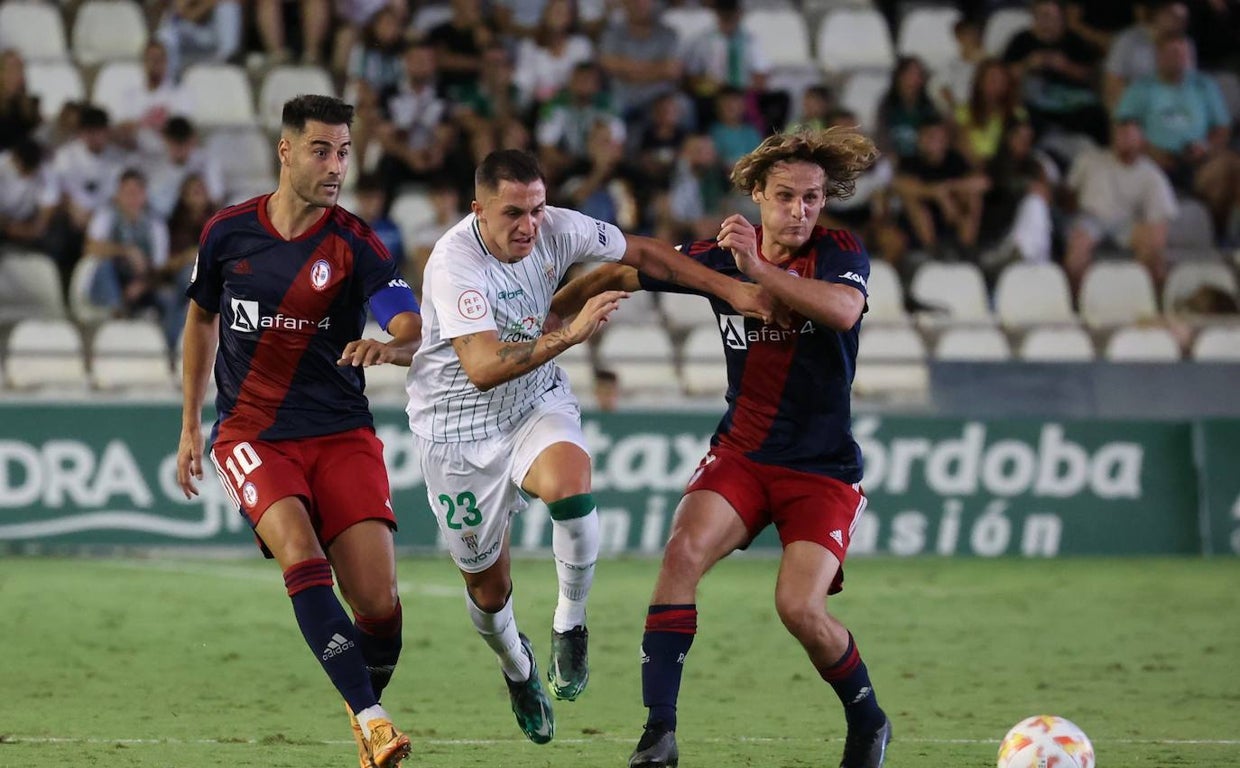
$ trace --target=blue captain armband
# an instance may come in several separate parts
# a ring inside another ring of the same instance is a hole
[[[371,311],[379,325],[386,331],[390,320],[402,312],[412,311],[416,313],[421,311],[419,305],[408,283],[404,279],[397,278],[390,281],[382,288],[370,296],[369,303]]]

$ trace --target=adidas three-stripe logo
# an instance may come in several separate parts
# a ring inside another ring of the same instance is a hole
[[[356,643],[335,632],[321,656],[322,660],[326,661],[342,653],[355,646]]]

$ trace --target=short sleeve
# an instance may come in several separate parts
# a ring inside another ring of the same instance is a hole
[[[826,230],[821,242],[815,277],[829,283],[845,285],[857,289],[868,299],[868,291],[867,285],[870,274],[870,258],[860,239],[847,230]]]
[[[566,254],[568,264],[584,261],[593,262],[616,262],[622,258],[627,248],[627,243],[624,235],[616,226],[570,209],[555,209],[554,214],[558,220],[555,224],[558,236],[567,238],[570,245],[570,253]]]
[[[424,283],[426,290],[424,300],[429,299],[434,308],[443,339],[449,339],[486,331],[497,331],[493,310],[486,296],[483,278],[475,266],[444,251],[432,255],[433,260],[437,258],[439,263],[427,267],[436,273]]]
[[[1207,115],[1207,125],[1210,130],[1222,126],[1229,126],[1231,122],[1229,112],[1221,90],[1214,78],[1206,74],[1201,74],[1201,84]]]
[[[220,232],[210,221],[204,229],[200,239],[198,253],[195,260],[189,284],[185,292],[187,297],[192,299],[204,309],[213,313],[219,313],[222,293],[222,278],[218,261]]]

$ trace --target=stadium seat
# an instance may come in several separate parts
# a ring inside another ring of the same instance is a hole
[[[910,291],[921,303],[946,308],[947,314],[922,312],[917,321],[932,325],[959,323],[970,324],[991,323],[994,319],[990,312],[984,278],[981,271],[976,265],[966,262],[953,263],[927,262],[918,268],[911,282]]]
[[[106,110],[112,115],[116,115],[120,109],[124,107],[123,101],[137,88],[143,87],[144,75],[141,63],[136,61],[111,61],[102,66],[94,79],[91,89],[91,101]]]
[[[1166,328],[1155,326],[1136,327],[1130,326],[1117,329],[1106,342],[1103,358],[1113,362],[1175,362],[1181,359],[1181,349],[1175,339]]]
[[[1018,355],[1020,359],[1030,362],[1092,362],[1095,357],[1093,341],[1087,332],[1079,326],[1046,326],[1032,328],[1025,335],[1019,347]]]
[[[797,67],[809,65],[813,62],[810,52],[810,43],[803,16],[798,10],[788,9],[763,8],[744,12],[742,19],[742,27],[753,36],[756,45],[773,67]]]
[[[1031,27],[1032,17],[1030,9],[1022,7],[1007,7],[996,10],[987,17],[983,31],[983,46],[988,54],[1000,58],[1012,38],[1019,32]]]
[[[207,152],[220,160],[225,181],[227,202],[232,203],[274,190],[276,184],[275,161],[276,154],[275,143],[259,128],[251,126],[212,130],[206,141]]]
[[[259,109],[261,124],[270,131],[277,131],[281,128],[282,109],[285,102],[289,99],[300,94],[316,94],[335,95],[335,88],[328,74],[322,67],[311,65],[296,66],[285,65],[273,68],[264,77],[259,90]]]
[[[400,231],[403,243],[408,243],[418,242],[418,234],[420,230],[434,222],[436,213],[434,206],[428,194],[421,191],[407,191],[398,195],[392,203],[390,210],[390,215]]]
[[[146,19],[141,6],[133,0],[86,0],[77,9],[71,35],[72,52],[77,61],[85,65],[93,65],[112,60],[135,60],[141,57],[148,40],[148,33]]]
[[[590,348],[588,344],[578,344],[570,347],[555,357],[554,361],[564,370],[568,377],[573,391],[580,396],[591,391],[593,384],[593,365],[590,356]]]
[[[895,268],[888,262],[876,259],[870,262],[870,274],[867,284],[867,301],[868,309],[864,317],[867,322],[898,323],[906,323],[908,319],[904,304],[904,292]]]
[[[716,14],[708,8],[702,7],[673,7],[664,11],[660,20],[675,31],[677,36],[679,53],[683,57],[695,39],[707,32],[717,30],[717,23]]]
[[[1178,203],[1179,207],[1178,215],[1169,222],[1167,236],[1167,247],[1169,251],[1186,250],[1212,250],[1214,245],[1213,224],[1209,211],[1203,203],[1190,198],[1181,198]]]
[[[602,334],[598,350],[599,361],[602,366],[616,371],[619,375],[621,388],[626,391],[638,390],[663,392],[679,390],[679,382],[674,365],[674,354],[670,339],[665,329],[660,325],[647,322],[643,324],[609,325]]]
[[[73,318],[79,323],[86,324],[101,322],[112,316],[110,309],[93,303],[90,298],[90,287],[98,262],[95,258],[83,257],[75,265],[71,275],[68,293],[68,309]]]
[[[830,11],[821,19],[816,39],[817,62],[826,73],[839,73],[858,70],[881,70],[886,74],[894,66],[895,56],[889,29],[882,15],[873,7],[843,8]]]
[[[1010,360],[1012,356],[1007,339],[999,329],[994,327],[956,327],[946,329],[939,338],[935,348],[935,358],[944,361],[994,361],[998,362]]]
[[[609,325],[647,325],[653,323],[660,323],[662,319],[655,294],[647,291],[638,291],[631,294],[629,298],[621,301],[618,310],[612,314]]]
[[[165,393],[173,391],[173,381],[168,349],[162,328],[153,320],[108,320],[99,325],[94,334],[91,346],[91,361],[90,374],[93,385],[99,390],[136,389]]]
[[[658,304],[668,329],[674,334],[682,334],[699,325],[714,326],[715,319],[710,303],[706,298],[692,295],[665,293],[658,296]]]
[[[64,60],[68,58],[65,31],[60,11],[55,3],[18,0],[0,3],[0,50],[14,49],[20,54],[25,62]]]
[[[1194,341],[1192,348],[1192,359],[1204,362],[1223,362],[1240,363],[1240,326],[1210,326],[1201,330]]]
[[[421,36],[438,26],[452,19],[452,9],[450,3],[431,3],[426,5],[418,4],[410,23],[410,28]]]
[[[928,369],[925,362],[926,349],[920,334],[910,326],[867,325],[863,323],[859,346],[857,365],[853,388],[861,397],[894,393],[923,392],[928,389]]]
[[[252,91],[244,70],[235,65],[200,63],[187,68],[182,78],[182,83],[191,96],[193,107],[192,120],[200,127],[237,126],[249,126],[255,124],[254,101]]]
[[[70,61],[29,62],[26,66],[26,78],[29,91],[39,97],[40,113],[45,121],[51,122],[55,120],[66,102],[83,100],[86,93],[81,75],[77,67]]]
[[[681,378],[685,393],[692,396],[707,395],[724,395],[727,387],[727,370],[719,326],[716,322],[712,321],[692,327],[687,336],[682,349]]]
[[[66,314],[59,270],[51,257],[39,252],[7,252],[0,255],[0,323],[13,322],[27,318],[63,318]]]
[[[1158,315],[1152,278],[1144,267],[1132,261],[1100,261],[1092,264],[1087,270],[1083,278],[1078,297],[1081,317],[1088,327],[1098,329],[1136,323],[1152,319]]]
[[[953,27],[962,15],[956,8],[945,6],[912,7],[902,17],[899,24],[897,50],[902,55],[918,57],[932,72],[958,58],[958,48]]]
[[[1019,262],[1007,266],[1000,275],[996,284],[994,294],[995,310],[1001,324],[1007,328],[1020,328],[1041,323],[1073,323],[1077,320],[1072,309],[1071,294],[1066,276],[1058,264]]]
[[[13,389],[48,389],[86,392],[88,383],[82,337],[76,326],[64,319],[28,319],[17,322],[9,335],[6,358],[6,370],[9,383]]]
[[[1177,311],[1177,306],[1180,302],[1203,286],[1210,286],[1225,292],[1233,298],[1237,297],[1238,292],[1236,275],[1227,265],[1220,262],[1198,261],[1187,261],[1173,265],[1164,284],[1162,294],[1162,307],[1164,312]]]
[[[889,86],[890,76],[888,72],[870,71],[858,71],[848,75],[840,94],[840,105],[855,114],[861,129],[872,130],[877,129],[877,117],[878,107]]]

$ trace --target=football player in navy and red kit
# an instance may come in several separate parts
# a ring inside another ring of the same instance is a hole
[[[713,437],[710,450],[691,478],[676,513],[648,613],[643,641],[642,688],[649,719],[628,765],[633,768],[677,765],[676,707],[683,665],[697,628],[696,591],[700,579],[720,559],[745,546],[770,523],[775,525],[783,547],[775,594],[777,613],[843,703],[848,732],[840,768],[876,768],[882,765],[891,731],[850,632],[825,610],[827,596],[842,589],[842,567],[853,530],[867,502],[861,490],[862,456],[851,434],[850,396],[869,271],[869,256],[854,234],[814,226],[827,199],[851,195],[855,178],[878,157],[872,141],[853,130],[833,129],[772,136],[735,164],[731,180],[760,206],[760,229],[737,214],[724,220],[718,238],[681,246],[690,256],[722,273],[763,286],[782,309],[775,324],[744,318],[720,299],[708,296],[718,320],[728,371],[727,410]],[[687,292],[622,266],[606,265],[563,288],[552,310],[569,315],[586,297],[607,289]]]
[[[396,728],[378,700],[396,665],[401,646],[401,612],[396,583],[393,532],[396,525],[382,452],[364,391],[364,367],[382,363],[409,365],[422,331],[417,301],[397,270],[400,265],[363,221],[336,204],[348,166],[353,106],[332,97],[307,95],[285,103],[279,142],[280,178],[277,191],[219,211],[203,228],[183,337],[184,380],[183,424],[178,452],[178,480],[187,497],[197,493],[195,479],[202,479],[201,411],[213,359],[217,393],[210,455],[224,488],[250,522],[266,553],[278,561],[302,634],[348,706],[362,768],[397,766],[410,752],[410,739]],[[361,339],[367,305],[392,340]],[[333,592],[333,571],[355,620],[351,621]]]

